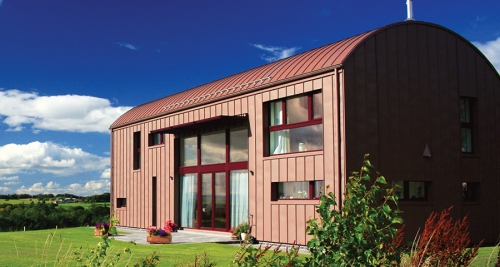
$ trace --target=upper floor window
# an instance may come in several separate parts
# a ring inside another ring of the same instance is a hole
[[[323,137],[322,112],[323,108],[322,101],[322,92],[316,92],[314,93],[301,95],[275,101],[269,103],[268,109],[269,115],[269,134],[268,147],[270,155],[323,149]]]
[[[474,153],[473,146],[473,111],[474,99],[467,97],[460,97],[460,114],[461,136],[461,151],[464,153]]]
[[[429,196],[429,192],[431,183],[427,181],[392,181],[392,185],[394,189],[394,193],[398,198],[400,200],[428,200]]]
[[[137,170],[141,168],[141,133],[140,131],[138,132],[134,132],[133,135],[133,169],[136,170]]]
[[[149,146],[151,146],[163,144],[165,143],[164,136],[166,135],[163,133],[150,133],[148,137]]]

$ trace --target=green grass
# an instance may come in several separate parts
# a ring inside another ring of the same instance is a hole
[[[83,227],[76,228],[59,229],[19,232],[4,232],[0,233],[0,266],[53,266],[56,259],[67,259],[70,257],[65,255],[66,253],[83,248],[79,251],[89,252],[87,248],[95,247],[101,238],[93,236],[93,228]],[[218,266],[228,266],[232,260],[236,251],[238,250],[238,246],[211,243],[174,244],[164,245],[149,245],[133,244],[121,241],[112,240],[111,247],[113,253],[119,252],[129,247],[132,253],[130,261],[131,265],[150,255],[155,251],[160,255],[160,266],[172,266],[176,263],[193,260],[195,255],[198,255],[205,251],[210,255],[211,261],[218,263]],[[130,254],[122,254],[121,258],[123,262],[129,260]],[[76,265],[76,261],[72,259],[70,266]]]
[[[498,251],[499,247],[497,246],[493,246],[495,247],[483,247],[479,249],[479,251],[478,255],[474,261],[471,265],[471,267],[477,267],[494,266],[497,262]],[[491,260],[490,265],[488,266],[488,261]]]
[[[59,203],[58,206],[61,207],[66,207],[64,208],[70,207],[81,206],[85,208],[86,209],[88,208],[93,204],[89,203],[78,202],[76,203]],[[97,203],[92,203],[98,206],[105,206],[109,207],[110,203],[108,202],[95,202]]]

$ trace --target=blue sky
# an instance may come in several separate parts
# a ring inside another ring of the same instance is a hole
[[[357,0],[344,1],[330,0],[203,1],[117,0],[0,0],[0,194],[19,193],[37,194],[41,193],[89,195],[109,192],[109,127],[116,118],[132,107],[285,57],[406,19],[406,0],[381,0],[377,1]],[[479,47],[496,67],[500,71],[500,0],[465,1],[461,0],[414,0],[414,19],[439,24],[458,33]]]

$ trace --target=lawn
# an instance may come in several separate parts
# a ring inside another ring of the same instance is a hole
[[[62,259],[68,263],[62,266],[75,266],[77,261],[66,254],[75,250],[87,253],[89,248],[94,248],[101,238],[93,236],[93,228],[85,227],[79,227],[77,228],[57,229],[20,232],[0,232],[0,267],[7,266],[54,266],[55,259]],[[210,256],[212,262],[216,262],[218,266],[228,266],[239,246],[211,243],[174,244],[164,245],[149,245],[133,244],[125,242],[112,240],[111,247],[113,254],[122,251],[127,247],[131,249],[131,254],[124,253],[121,257],[122,267],[128,260],[131,267],[135,263],[156,251],[160,256],[160,266],[172,266],[176,263],[194,260],[194,256],[206,251]],[[486,266],[491,254],[494,262],[489,266],[494,266],[498,249],[493,247],[485,247],[481,249],[478,257],[472,266],[477,267]]]
[[[35,198],[31,199],[28,198],[24,199],[10,199],[8,200],[4,199],[0,199],[0,204],[5,204],[3,203],[10,204],[14,204],[14,205],[23,203],[27,205],[28,205],[32,202],[37,203],[39,202],[39,200]],[[92,205],[91,203],[80,202],[76,202],[74,203],[59,203],[58,206],[61,207],[70,207],[81,206],[85,208],[86,209]],[[108,206],[109,208],[110,203],[108,202],[95,202],[97,203],[93,203],[93,204],[101,206]],[[46,201],[46,203],[51,203],[54,201],[50,200],[52,201]]]
[[[88,248],[94,248],[101,238],[93,236],[93,228],[83,227],[76,228],[59,229],[19,232],[4,232],[0,233],[0,266],[53,266],[56,259],[70,260],[70,266],[76,265],[76,260],[72,260],[65,254],[76,250],[82,252],[88,253]],[[130,243],[112,240],[111,244],[111,248],[114,253],[122,251],[129,246],[131,254],[124,253],[121,257],[122,264],[119,266],[124,266],[126,261],[129,261],[131,266],[145,257],[151,255],[155,250],[160,256],[160,266],[173,266],[174,264],[194,259],[194,256],[205,251],[210,255],[211,260],[218,263],[217,266],[228,266],[238,248],[237,246],[221,244],[209,243],[178,244],[160,245],[143,245],[139,244],[135,245]]]

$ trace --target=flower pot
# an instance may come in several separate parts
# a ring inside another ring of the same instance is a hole
[[[172,242],[172,236],[147,236],[147,242],[148,242],[152,244],[167,244]]]
[[[96,236],[107,235],[109,230],[110,229],[107,229],[103,230],[103,231],[99,229],[95,229],[94,231],[94,235]]]
[[[241,233],[241,239],[242,241],[246,241],[248,237],[248,233]]]

